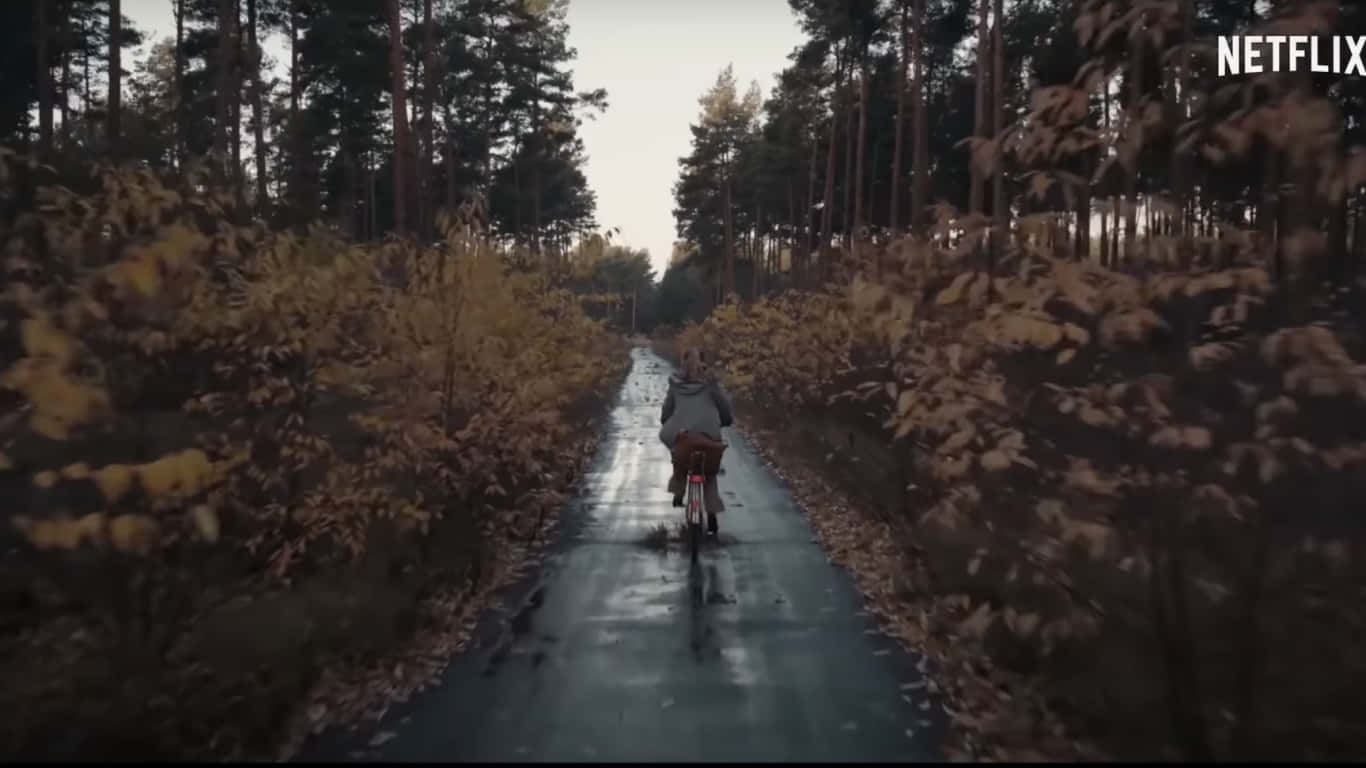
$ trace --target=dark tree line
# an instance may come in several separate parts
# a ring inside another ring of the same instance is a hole
[[[1363,240],[1355,235],[1366,211],[1366,195],[1353,186],[1323,206],[1286,187],[1308,188],[1314,180],[1285,176],[1294,151],[1268,143],[1220,148],[1217,124],[1240,120],[1261,106],[1283,106],[1295,86],[1283,78],[1256,89],[1248,80],[1223,82],[1214,79],[1213,37],[1292,23],[1322,33],[1361,34],[1366,18],[1359,4],[1292,1],[1265,4],[1228,0],[1126,0],[1107,4],[1082,0],[790,0],[807,38],[791,55],[776,87],[759,105],[737,98],[728,72],[705,97],[690,154],[681,160],[676,190],[678,234],[718,296],[735,291],[746,297],[788,284],[816,285],[842,253],[860,262],[859,245],[909,233],[936,234],[955,244],[979,223],[991,226],[975,249],[985,267],[997,262],[1029,236],[1021,222],[1044,212],[1057,212],[1046,238],[1069,253],[1111,266],[1132,265],[1153,246],[1148,234],[1185,238],[1185,249],[1209,248],[1195,241],[1240,227],[1263,232],[1268,253],[1280,254],[1292,228],[1324,233],[1315,274],[1349,282],[1357,273]],[[1366,88],[1360,78],[1319,73],[1302,77],[1305,96],[1335,107],[1336,149],[1361,143]],[[1040,111],[1038,100],[1058,85],[1086,90],[1085,102],[1062,120]],[[949,209],[960,224],[946,232],[937,215]],[[747,279],[735,280],[737,262]]]
[[[573,239],[593,227],[594,199],[583,174],[584,150],[577,132],[580,121],[607,107],[604,91],[575,91],[564,0],[169,0],[175,24],[173,37],[151,42],[130,22],[118,0],[19,0],[3,4],[5,79],[0,95],[0,142],[33,150],[58,167],[74,168],[108,158],[173,172],[204,162],[235,190],[241,207],[280,226],[299,226],[320,218],[361,239],[393,231],[433,236],[438,212],[469,206],[499,238],[531,248],[565,251]],[[268,39],[283,42],[284,61],[273,61],[265,50]],[[144,42],[154,43],[135,61],[132,54]]]

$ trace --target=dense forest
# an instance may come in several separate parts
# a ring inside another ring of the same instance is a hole
[[[0,240],[5,247],[0,315],[0,487],[5,503],[0,611],[4,754],[43,757],[266,757],[289,753],[308,733],[364,716],[429,684],[470,636],[469,618],[528,563],[583,469],[595,422],[629,361],[621,333],[646,316],[654,278],[647,255],[596,231],[578,127],[608,106],[603,90],[575,90],[563,3],[510,0],[169,0],[174,34],[159,40],[136,28],[120,0],[29,0],[0,4],[5,65],[0,114]]]
[[[583,147],[575,131],[579,121],[607,107],[604,91],[574,91],[563,2],[310,2],[306,0],[176,0],[174,39],[147,41],[109,0],[50,0],[9,5],[8,46],[14,61],[0,136],[52,162],[76,164],[98,158],[138,162],[147,168],[181,170],[203,158],[239,196],[243,207],[276,226],[301,226],[323,217],[356,239],[374,238],[390,231],[432,234],[437,211],[477,201],[497,235],[527,246],[568,248],[572,238],[593,227],[594,202],[582,173]],[[269,61],[263,42],[282,38],[288,61]],[[127,48],[150,42],[146,58],[126,64]]]
[[[807,503],[821,535],[905,641],[930,653],[942,670],[960,757],[1320,759],[1360,754],[1366,729],[1360,693],[1366,661],[1354,639],[1361,625],[1362,532],[1359,524],[1366,417],[1361,259],[1366,221],[1365,79],[1307,71],[1216,77],[1217,34],[1362,34],[1366,16],[1361,4],[1295,0],[790,0],[806,34],[771,94],[741,87],[727,69],[705,95],[675,190],[680,259],[663,277],[661,295],[684,297],[659,310],[662,321],[686,328],[660,350],[695,344],[716,354],[780,462],[801,478],[830,478],[853,504]]]
[[[120,0],[18,0],[1,4],[4,75],[0,98],[0,438],[0,666],[4,753],[20,757],[288,757],[310,733],[379,714],[433,683],[491,595],[527,569],[580,478],[605,405],[629,364],[623,332],[657,327],[660,351],[699,345],[723,370],[743,426],[788,471],[831,558],[847,566],[891,632],[925,655],[952,727],[944,752],[955,758],[1333,759],[1359,756],[1366,742],[1362,591],[1366,543],[1357,514],[1366,495],[1366,343],[1361,265],[1366,219],[1365,80],[1323,72],[1215,76],[1217,34],[1366,34],[1366,6],[1318,0],[789,0],[804,35],[769,94],[723,70],[703,95],[675,189],[678,247],[657,284],[645,254],[598,230],[579,128],[608,107],[608,93],[574,81],[564,1],[536,0],[169,0],[175,31],[162,41],[135,27]]]
[[[719,296],[737,292],[745,297],[793,285],[817,285],[837,267],[834,246],[856,258],[858,247],[957,221],[941,233],[947,248],[967,241],[984,265],[1004,258],[1022,240],[1045,238],[1056,253],[1086,257],[1106,266],[1136,263],[1166,243],[1181,244],[1180,258],[1218,258],[1236,232],[1257,233],[1282,286],[1303,261],[1305,288],[1327,278],[1351,286],[1357,271],[1362,199],[1350,148],[1360,143],[1366,86],[1359,77],[1303,72],[1296,76],[1216,80],[1214,36],[1262,28],[1354,34],[1362,31],[1363,14],[1353,3],[1180,1],[1096,3],[1040,0],[977,3],[963,0],[811,2],[791,2],[807,35],[766,99],[754,84],[745,94],[727,70],[704,97],[691,153],[683,159],[675,192],[679,237]],[[1000,235],[979,247],[967,233],[976,217],[989,221]],[[1319,233],[1311,259],[1296,231]],[[1320,183],[1315,196],[1296,192],[1308,177]]]
[[[433,241],[441,212],[469,211],[493,240],[565,265],[576,262],[575,289],[592,294],[595,313],[629,325],[630,293],[650,296],[648,254],[612,243],[612,233],[595,233],[595,199],[583,173],[585,154],[577,129],[609,106],[604,89],[575,90],[564,0],[502,0],[320,3],[307,0],[170,0],[175,36],[156,41],[134,26],[111,0],[33,0],[7,5],[7,81],[0,121],[0,143],[33,153],[69,183],[80,184],[92,162],[115,162],[173,174],[200,168],[233,191],[239,217],[300,231],[319,221],[352,240],[369,241],[397,232]],[[268,40],[279,42],[287,60],[275,61],[265,50]]]

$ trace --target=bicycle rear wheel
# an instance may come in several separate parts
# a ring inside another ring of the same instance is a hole
[[[689,545],[691,562],[697,562],[702,539],[702,486],[698,483],[690,482],[689,486],[687,506],[688,513],[687,518],[687,534]]]

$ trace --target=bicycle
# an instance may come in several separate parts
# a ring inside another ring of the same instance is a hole
[[[690,459],[684,505],[686,534],[692,563],[697,563],[703,533],[704,486],[705,478],[705,453],[700,450],[693,450],[690,455]]]

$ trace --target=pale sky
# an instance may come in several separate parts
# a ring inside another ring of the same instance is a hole
[[[688,153],[691,136],[688,127],[698,117],[698,99],[727,64],[733,64],[735,77],[742,89],[756,79],[767,96],[790,51],[801,41],[800,31],[786,0],[569,0],[570,43],[579,53],[573,66],[576,89],[606,88],[610,105],[606,113],[583,125],[582,134],[588,154],[587,178],[597,197],[597,218],[601,228],[621,228],[619,243],[649,250],[658,276],[664,273],[675,237],[672,186],[677,176],[678,158]],[[174,35],[172,0],[123,0],[123,12],[154,40]],[[265,48],[278,59],[284,54],[279,40],[269,40]]]
[[[678,172],[678,159],[688,153],[691,137],[689,126],[699,113],[698,98],[713,84],[718,73],[730,62],[741,91],[756,79],[767,96],[802,34],[786,0],[569,0],[570,43],[579,53],[574,72],[578,88],[601,87],[608,89],[609,111],[581,129],[588,153],[587,176],[598,200],[598,221],[603,228],[621,227],[621,242],[649,249],[658,276],[667,266],[675,236],[672,187]]]

